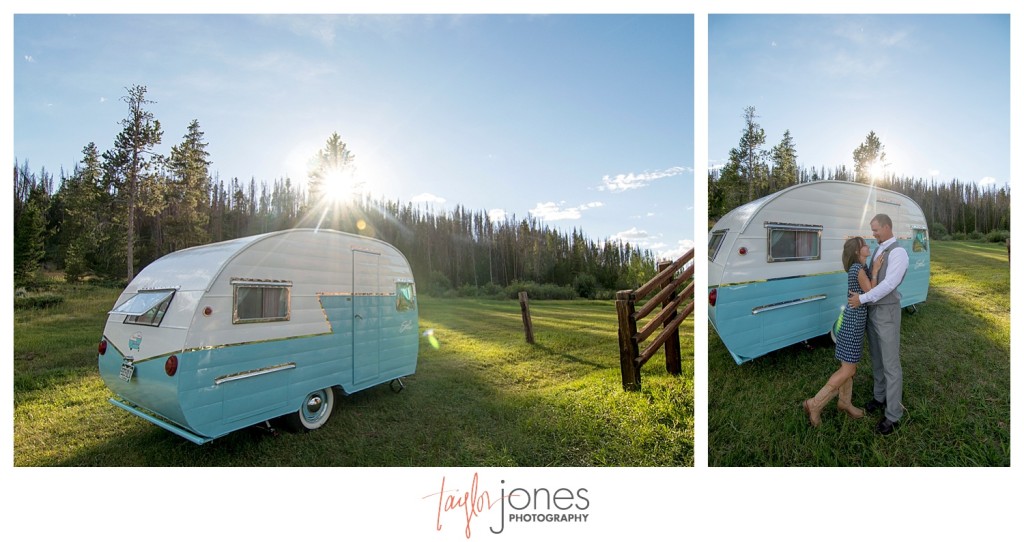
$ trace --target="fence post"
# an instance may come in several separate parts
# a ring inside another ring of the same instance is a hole
[[[527,343],[534,344],[534,339],[532,321],[529,310],[528,298],[528,294],[525,290],[518,293],[525,333],[525,339]]]
[[[675,330],[668,338],[664,345],[665,349],[666,368],[669,374],[676,375],[682,374],[681,353],[678,326]],[[661,307],[666,308],[679,296],[674,290],[667,299],[666,299]],[[673,311],[665,321],[664,328],[669,328],[670,324],[677,316],[677,311]],[[667,261],[659,262],[658,269],[659,272],[671,266],[673,262]],[[665,279],[665,287],[672,283],[673,277],[670,276]]]
[[[636,391],[640,389],[640,372],[636,362],[639,355],[639,348],[636,340],[635,299],[635,294],[631,291],[619,291],[616,295],[616,308],[618,316],[620,359],[623,387],[624,391]]]

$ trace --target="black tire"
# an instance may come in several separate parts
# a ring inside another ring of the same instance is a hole
[[[296,432],[305,432],[318,429],[328,422],[335,403],[335,393],[333,388],[329,387],[309,393],[305,398],[299,410],[281,418],[287,428]]]

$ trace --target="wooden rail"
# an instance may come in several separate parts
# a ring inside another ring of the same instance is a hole
[[[631,391],[639,390],[641,386],[640,368],[664,346],[667,372],[678,376],[682,371],[681,356],[678,327],[694,310],[693,264],[680,272],[687,262],[692,262],[695,249],[691,249],[675,262],[661,262],[656,276],[638,289],[619,291],[616,295],[616,308],[618,316],[621,371],[624,390]],[[660,307],[659,311],[645,324],[638,328],[640,321],[649,316]],[[641,350],[641,345],[660,328],[660,332]],[[635,304],[646,299],[638,310]],[[689,281],[687,286],[680,291],[678,290]],[[688,304],[680,310],[682,303]]]

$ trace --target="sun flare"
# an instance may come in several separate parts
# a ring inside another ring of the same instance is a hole
[[[876,160],[869,166],[868,171],[871,180],[879,180],[883,178],[885,174],[886,165],[879,160]]]
[[[360,192],[364,183],[357,178],[354,171],[347,169],[345,170],[328,172],[323,178],[321,187],[324,199],[329,202],[334,203],[343,203],[353,201]]]

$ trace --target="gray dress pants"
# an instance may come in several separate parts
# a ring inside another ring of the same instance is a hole
[[[868,320],[866,328],[872,365],[874,383],[873,396],[875,400],[886,403],[885,416],[892,422],[899,421],[903,415],[902,398],[902,370],[899,357],[900,343],[901,308],[899,302],[881,305],[868,305]]]

